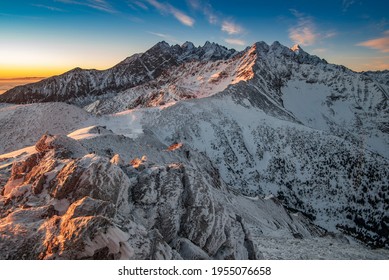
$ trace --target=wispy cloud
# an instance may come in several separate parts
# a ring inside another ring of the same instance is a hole
[[[309,46],[314,44],[317,39],[318,36],[315,31],[315,26],[312,18],[296,10],[292,9],[289,11],[298,19],[297,24],[289,29],[289,37],[293,42],[301,45],[302,46]]]
[[[385,30],[388,25],[389,25],[389,21],[384,17],[380,19],[378,23],[377,21],[376,27],[377,25],[377,28],[381,30]]]
[[[195,20],[170,4],[166,3],[161,3],[155,0],[147,0],[147,2],[155,8],[161,13],[164,14],[168,14],[172,15],[179,21],[183,24],[191,27],[195,24]]]
[[[362,42],[357,44],[357,46],[362,46],[378,50],[381,52],[385,53],[389,53],[389,30],[388,30],[384,32],[383,37],[378,38]]]
[[[347,12],[347,11],[350,7],[356,3],[356,1],[354,0],[343,0],[342,4],[342,8],[343,12]]]
[[[148,3],[157,9],[161,12],[167,12],[168,8],[167,10],[167,5],[162,4],[155,0],[146,0]]]
[[[224,39],[225,42],[229,44],[234,45],[245,46],[246,44],[246,42],[244,40],[232,38],[228,38]]]
[[[221,30],[229,35],[241,35],[246,32],[244,28],[229,17],[223,16],[223,14],[215,10],[210,3],[206,0],[187,0],[187,2],[191,8],[195,11],[202,13],[210,24],[219,26]],[[223,40],[230,44],[239,45],[241,46],[246,44],[244,40],[232,38],[228,38]]]
[[[167,40],[175,43],[179,43],[179,41],[174,37],[168,34],[161,33],[148,31],[149,34],[162,38],[165,40]]]
[[[209,23],[213,24],[217,24],[218,20],[218,18],[215,14],[210,11],[207,12],[207,10],[205,10],[205,14],[207,15]]]
[[[289,37],[293,42],[302,46],[311,46],[322,40],[332,38],[338,34],[334,31],[318,31],[313,17],[304,14],[294,9],[290,9],[290,11],[297,19],[297,23],[293,27],[289,28]]]
[[[338,33],[333,31],[328,31],[322,34],[319,34],[321,39],[326,39],[334,37],[337,35],[338,35]]]
[[[131,1],[133,0],[129,1],[129,0],[127,1],[127,5],[132,9],[137,11],[142,10],[143,10],[147,11],[149,8],[148,9],[147,5],[140,1]]]
[[[148,7],[143,3],[139,1],[136,1],[133,3],[139,7],[144,10],[148,10]]]
[[[169,35],[161,33],[154,32],[148,31],[148,33],[162,38],[166,38],[165,39],[169,37]]]
[[[195,20],[189,16],[177,9],[172,6],[169,5],[170,11],[176,19],[180,21],[183,24],[189,26],[193,26],[195,22]]]
[[[32,4],[30,5],[38,8],[43,8],[51,11],[64,12],[66,11],[64,10],[56,7],[44,5],[38,4]]]
[[[229,34],[229,35],[240,34],[244,31],[242,27],[238,25],[231,21],[226,20],[222,22],[221,30]]]
[[[145,21],[145,20],[139,17],[128,15],[130,16],[123,16],[126,18],[131,21],[135,23],[144,23]]]
[[[313,30],[312,27],[308,26],[300,26],[302,27],[292,28],[289,31],[289,36],[292,41],[302,46],[310,46],[314,44],[316,40],[316,35]]]
[[[199,1],[201,0],[187,0],[188,4],[194,9],[196,10],[200,10],[202,5],[203,4]]]
[[[199,0],[188,0],[189,5],[195,10],[202,12],[203,14],[207,19],[210,24],[217,24],[219,20],[218,17],[212,7],[208,2],[204,2]]]
[[[61,2],[67,4],[79,5],[84,6],[105,12],[113,14],[115,14],[119,12],[111,6],[111,4],[104,0],[87,0],[83,1],[67,0],[54,0],[57,2]]]

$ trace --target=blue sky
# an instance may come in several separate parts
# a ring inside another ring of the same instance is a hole
[[[240,50],[258,41],[264,41],[269,44],[276,40],[287,46],[291,46],[297,43],[310,53],[321,57],[332,63],[342,64],[356,71],[389,69],[389,1],[370,0],[286,1],[274,0],[262,1],[246,0],[232,1],[190,0],[175,1],[151,0],[30,0],[0,1],[0,77],[33,76],[46,76],[60,73],[76,67],[104,69],[112,66],[133,53],[145,51],[157,42],[163,40],[171,44],[180,44],[190,40],[196,45],[203,45],[207,40]]]

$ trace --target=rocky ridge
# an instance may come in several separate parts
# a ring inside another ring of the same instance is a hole
[[[14,163],[9,180],[2,189],[1,203],[0,232],[1,259],[202,259],[263,259],[252,238],[250,228],[254,227],[265,232],[271,228],[293,238],[323,236],[325,231],[311,224],[308,219],[300,215],[292,215],[275,199],[253,201],[230,192],[216,170],[206,158],[187,147],[164,149],[169,159],[164,162],[151,162],[145,158],[138,164],[124,164],[119,154],[111,158],[97,154],[89,154],[84,144],[64,136],[44,135],[35,146],[36,152],[20,162]],[[261,216],[248,216],[247,208],[255,209]],[[188,159],[184,162],[174,164],[173,160],[184,157]],[[239,204],[244,203],[244,209]]]
[[[80,68],[76,68],[58,76],[51,77],[42,81],[24,86],[19,86],[6,92],[0,96],[0,102],[17,103],[55,102],[72,100],[76,103],[79,98],[114,93],[137,86],[155,79],[165,72],[165,70],[192,60],[201,61],[207,61],[224,60],[234,56],[237,52],[232,49],[229,50],[224,47],[214,43],[206,42],[204,46],[200,47],[194,47],[192,43],[187,42],[181,46],[177,45],[171,46],[163,41],[157,44],[144,53],[132,55],[110,69],[100,71],[98,70],[85,70]]]

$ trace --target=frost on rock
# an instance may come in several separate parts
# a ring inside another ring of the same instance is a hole
[[[258,259],[263,257],[252,238],[251,229],[255,223],[245,221],[247,214],[240,203],[258,210],[270,201],[259,200],[255,201],[239,197],[239,205],[234,202],[238,197],[227,190],[218,173],[204,157],[190,150],[191,160],[185,159],[184,163],[172,162],[158,162],[136,169],[129,165],[121,163],[117,154],[112,159],[94,154],[88,154],[77,141],[65,136],[56,136],[44,135],[36,145],[37,152],[20,162],[15,162],[10,176],[1,196],[0,236],[0,259]],[[270,214],[267,219],[282,220],[286,223],[282,226],[286,235],[293,236],[295,230],[305,236],[319,236],[324,233],[304,219],[292,218],[286,210],[274,216]],[[168,151],[166,146],[159,152],[188,155],[180,149]],[[283,206],[273,204],[277,208]]]

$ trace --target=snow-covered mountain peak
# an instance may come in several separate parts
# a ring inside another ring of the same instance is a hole
[[[203,47],[204,48],[209,48],[214,45],[215,45],[215,43],[211,43],[210,41],[206,41]]]
[[[298,53],[302,50],[299,44],[295,44],[295,45],[291,47],[291,50],[297,54],[300,54]]]
[[[239,59],[239,64],[237,68],[235,78],[232,82],[232,84],[235,84],[242,81],[246,81],[251,80],[254,76],[255,75],[254,70],[254,66],[257,60],[258,55],[257,50],[257,46],[255,43],[251,48],[245,51],[241,59]]]
[[[232,49],[228,49],[225,47],[220,45],[213,42],[211,44],[208,40],[204,45],[204,46],[198,48],[197,50],[200,60],[206,60],[204,61],[211,60],[213,61],[218,60],[224,60],[232,57],[237,54],[236,50]]]
[[[275,41],[271,44],[271,48],[273,48],[273,49],[275,48],[286,47],[284,46],[278,41]]]
[[[169,49],[172,47],[165,41],[161,41],[159,42],[153,46],[150,50],[156,49],[160,49],[165,50]]]
[[[291,49],[281,44],[280,42],[276,41],[270,46],[269,50],[269,54],[271,54],[275,56],[276,57],[292,57],[294,53],[291,50]]]
[[[122,65],[126,64],[130,64],[134,62],[137,58],[138,59],[141,54],[137,53],[138,54],[134,54],[126,58],[117,65],[123,64]]]
[[[195,47],[193,43],[188,41],[185,42],[185,43],[181,45],[181,48],[187,50],[191,50],[195,49]]]
[[[268,52],[269,50],[269,46],[266,42],[262,41],[260,41],[255,43],[251,46],[251,47],[255,46],[258,50],[260,50]]]
[[[224,46],[222,46],[214,42],[210,43],[212,42],[206,41],[203,47],[200,47],[206,50],[209,49],[220,49],[229,50]]]
[[[75,68],[70,70],[69,72],[81,72],[83,69],[79,67],[77,67]]]

